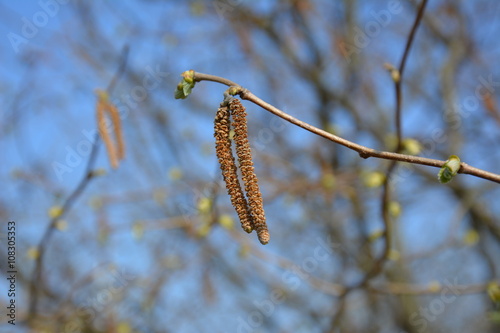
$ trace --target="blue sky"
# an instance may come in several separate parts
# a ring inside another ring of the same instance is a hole
[[[20,261],[29,268],[32,263],[24,253],[37,244],[48,220],[47,210],[63,201],[81,179],[88,155],[79,152],[72,172],[57,176],[53,163],[67,163],[76,150],[88,148],[88,132],[95,131],[95,88],[104,89],[114,74],[123,46],[130,45],[127,79],[120,82],[113,97],[122,106],[151,70],[161,73],[159,84],[149,91],[146,100],[123,112],[126,140],[139,149],[131,150],[119,170],[111,171],[103,146],[95,166],[108,170],[108,174],[92,183],[75,205],[74,213],[68,215],[69,229],[55,235],[54,253],[101,235],[97,229],[102,218],[111,220],[107,246],[96,246],[69,251],[66,260],[79,262],[76,275],[82,275],[103,264],[100,256],[139,277],[155,267],[151,249],[157,245],[162,256],[182,252],[187,262],[201,260],[197,242],[171,237],[162,249],[165,229],[146,230],[145,240],[136,241],[129,230],[134,221],[162,219],[165,211],[195,212],[199,191],[194,184],[220,182],[220,175],[213,152],[212,117],[225,89],[216,83],[202,82],[195,87],[189,101],[173,100],[173,91],[183,71],[190,69],[223,76],[238,82],[282,109],[316,125],[319,121],[312,111],[319,104],[312,99],[314,92],[286,63],[277,63],[272,74],[283,82],[277,91],[271,91],[267,76],[259,73],[249,56],[240,51],[235,34],[228,33],[227,17],[218,17],[210,3],[201,9],[176,2],[138,1],[93,3],[92,23],[81,18],[72,2],[49,7],[42,5],[43,1],[0,1],[0,63],[1,115],[1,150],[5,159],[0,168],[0,180],[4,187],[0,202],[9,214],[6,218],[20,221]],[[457,214],[460,210],[447,187],[422,188],[419,173],[414,173],[394,194],[403,205],[401,245],[410,253],[442,244],[453,226],[458,226],[457,238],[467,226]],[[490,64],[498,59],[499,6],[492,2],[480,2],[487,5],[486,17],[465,16],[480,56],[464,63],[457,78],[457,102],[462,104],[465,97],[472,96],[480,77],[500,77],[497,67]],[[382,62],[398,64],[407,34],[406,30],[383,29],[361,53],[367,60],[364,75],[373,78],[373,91],[390,120],[394,103],[394,91]],[[427,138],[442,127],[442,92],[437,89],[440,73],[422,78],[421,92],[405,86],[404,129],[407,136]],[[319,140],[311,134],[287,124],[281,130],[273,130],[271,115],[253,106],[249,106],[252,143],[260,156],[273,155],[285,168],[268,172],[287,177],[287,166],[305,169],[317,163],[306,159],[286,160],[275,144],[264,139],[262,129],[271,129],[272,138],[285,137],[292,148],[307,149]],[[271,203],[268,210],[270,220],[278,221],[272,230],[280,236],[264,250],[302,263],[316,245],[314,235],[286,250],[286,245],[301,237],[289,231],[284,223],[313,223],[323,218],[306,212],[290,198],[284,197]],[[499,161],[497,150],[485,154],[487,145],[499,142],[498,127],[493,121],[485,121],[484,109],[463,120],[465,125],[491,134],[478,146],[463,143],[462,155],[476,166],[494,171]],[[439,69],[448,58],[445,50],[422,38],[429,35],[421,31],[416,38],[417,53],[409,58],[407,76],[415,76],[424,71],[419,57],[427,57],[429,68]],[[191,269],[190,276],[171,274],[180,281],[161,291],[165,304],[195,293],[202,270]],[[382,149],[382,143],[370,134],[359,135],[353,118],[345,112],[337,112],[334,124],[345,137]],[[269,264],[263,278],[242,291],[232,285],[234,294],[259,302],[267,298],[267,279],[282,278],[284,272]],[[240,316],[246,316],[253,307],[232,312],[233,293],[221,291],[211,326],[223,319],[236,328]],[[345,59],[334,54],[324,69],[332,74],[328,85],[341,90],[346,84],[342,70]],[[284,324],[301,310],[277,305],[277,314],[270,320],[275,328],[292,329]],[[274,44],[262,36],[255,36],[256,48],[272,64],[279,56]],[[238,243],[231,243],[224,258],[209,258],[215,262],[249,270],[238,262]],[[373,21],[373,13],[389,8],[384,0],[362,8],[357,15],[360,22]],[[402,13],[391,16],[391,24],[409,28],[414,9],[404,5]],[[329,304],[329,298],[304,284],[299,291],[317,302],[318,309]],[[474,265],[475,253],[451,250],[441,254],[443,260],[462,258],[469,265]],[[381,228],[377,199],[369,203],[370,230]],[[353,101],[366,109],[362,115],[366,123],[379,121],[365,99],[354,96]],[[26,20],[39,23],[36,32],[16,48],[11,41],[14,35],[23,37],[30,28]],[[461,276],[464,282],[482,282],[484,267],[480,262],[471,276]],[[318,28],[330,18],[329,12],[338,9],[327,1],[322,1],[325,16],[318,19]],[[340,148],[345,168],[359,158],[356,153]],[[230,239],[224,230],[215,230],[210,241],[219,244]],[[325,53],[331,49],[328,31],[317,33]],[[157,206],[148,193],[165,190],[166,201]],[[160,131],[152,117],[166,115],[168,132]],[[382,162],[369,159],[362,165],[367,168],[386,169]],[[104,198],[110,201],[109,211],[90,208]],[[437,280],[438,272],[422,272],[422,281]],[[473,185],[485,182],[463,175],[459,180]],[[270,2],[257,1],[254,9],[266,12]],[[132,205],[122,193],[135,194],[139,199]],[[186,138],[176,147],[172,147],[169,137]],[[181,170],[186,178],[179,180],[171,177],[174,170]],[[464,11],[473,13],[473,2],[462,2]],[[319,178],[322,170],[314,169],[308,175],[311,180]],[[269,171],[262,159],[256,163],[257,169]],[[377,198],[378,190],[367,190],[367,198]],[[445,158],[437,149],[428,157]],[[298,331],[308,331],[310,323],[303,323]],[[318,272],[329,277],[331,267]],[[180,331],[189,333],[193,328],[188,324]],[[97,28],[98,36],[93,37],[89,27]],[[263,184],[265,191],[273,192],[273,187]],[[440,4],[430,2],[429,11]],[[487,194],[500,194],[496,188]],[[299,55],[306,58],[310,55],[305,51]],[[448,141],[437,147],[446,149]]]

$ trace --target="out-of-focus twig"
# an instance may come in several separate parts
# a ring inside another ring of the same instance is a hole
[[[396,130],[398,142],[397,152],[402,149],[402,127],[401,123],[402,103],[402,83],[406,64],[413,41],[417,30],[422,20],[426,5],[427,5],[427,0],[422,0],[422,2],[419,9],[413,25],[407,40],[402,59],[399,65],[398,70],[398,78],[394,80],[395,85],[396,97],[396,111],[395,115],[396,125]]]
[[[385,240],[383,252],[362,280],[357,286],[363,286],[371,279],[381,273],[385,262],[388,260],[391,250],[391,245],[393,237],[393,228],[391,218],[389,212],[390,194],[390,182],[397,165],[398,160],[392,160],[388,167],[384,181],[381,202],[381,212],[385,227]],[[395,153],[400,153],[403,148],[402,128],[401,124],[402,102],[402,86],[404,71],[406,63],[416,31],[422,20],[423,14],[428,0],[422,0],[421,4],[409,35],[407,40],[402,59],[398,68],[396,75],[392,74],[396,95],[395,123],[397,135],[397,145]]]
[[[38,253],[30,285],[30,294],[28,316],[28,323],[32,323],[36,320],[38,303],[40,294],[40,290],[43,290],[45,281],[42,273],[44,266],[44,257],[52,236],[56,229],[56,225],[59,220],[69,212],[95,175],[93,171],[99,148],[99,137],[96,135],[85,170],[84,175],[76,187],[63,203],[61,207],[61,213],[51,218],[38,246]],[[128,46],[125,46],[122,52],[119,66],[116,72],[107,88],[107,93],[111,94],[115,87],[118,80],[125,71],[128,55]]]
[[[61,211],[62,213],[58,216],[51,218],[47,227],[38,246],[38,255],[35,262],[35,266],[30,286],[29,316],[27,320],[32,321],[36,318],[38,300],[39,298],[39,289],[43,289],[44,281],[42,271],[44,263],[44,256],[54,231],[56,230],[57,221],[67,214],[73,206],[75,202],[80,196],[88,185],[93,177],[92,169],[93,169],[99,148],[98,142],[95,142],[92,149],[83,178],[81,180],[73,192],[68,197],[62,206]]]

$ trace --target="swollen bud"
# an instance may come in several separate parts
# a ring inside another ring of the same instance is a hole
[[[460,168],[460,164],[461,162],[459,157],[455,155],[451,155],[449,158],[440,170],[438,174],[438,179],[440,183],[449,183],[458,172]]]
[[[400,81],[401,77],[399,70],[389,63],[384,63],[384,68],[390,73],[392,80],[396,83],[398,83]]]
[[[181,76],[183,77],[182,81],[178,84],[174,93],[175,100],[176,99],[185,99],[191,93],[192,87],[193,89],[195,85],[194,74],[195,74],[194,70],[190,70],[182,73]]]
[[[182,73],[181,75],[184,79],[184,81],[190,84],[194,85],[194,74],[195,74],[194,70],[190,70]]]

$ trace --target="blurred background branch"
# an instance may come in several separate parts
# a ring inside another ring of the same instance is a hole
[[[3,44],[1,77],[0,148],[6,158],[0,169],[4,189],[0,196],[0,213],[4,221],[17,221],[17,329],[21,332],[202,332],[207,331],[270,332],[497,332],[499,328],[498,288],[500,260],[499,185],[459,174],[448,184],[437,183],[437,169],[398,162],[387,189],[391,194],[384,207],[392,223],[391,247],[380,273],[342,299],[341,294],[362,280],[385,251],[385,227],[380,208],[389,165],[387,156],[428,161],[440,168],[453,154],[474,167],[463,165],[461,172],[484,170],[497,175],[500,163],[497,98],[500,85],[498,35],[499,4],[492,1],[431,1],[426,7],[403,72],[400,138],[395,127],[394,77],[383,64],[398,64],[423,1],[355,1],[289,0],[248,2],[219,0],[98,2],[50,0],[1,4]],[[249,138],[272,240],[265,248],[238,228],[237,217],[226,194],[215,155],[212,120],[224,93],[219,85],[199,83],[186,101],[174,100],[172,93],[186,68],[212,74],[240,84],[254,96],[322,132],[316,136],[247,102]],[[96,151],[95,91],[105,82],[110,84],[109,101],[119,109],[127,153],[117,169],[111,169],[106,153]],[[334,136],[373,150],[374,158],[364,159],[330,141]],[[0,251],[1,274],[5,274],[6,250]],[[126,57],[119,79],[112,79]],[[124,45],[131,46],[127,56],[120,56]],[[2,226],[0,242],[4,246],[6,229]]]

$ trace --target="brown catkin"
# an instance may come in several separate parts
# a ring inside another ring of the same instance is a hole
[[[118,165],[118,156],[110,136],[110,134],[106,125],[105,117],[106,105],[104,101],[99,98],[97,102],[96,110],[97,116],[97,121],[99,133],[102,139],[105,144],[108,155],[112,168],[116,168]]]
[[[101,137],[105,144],[109,159],[112,167],[116,169],[120,161],[124,158],[125,152],[121,121],[118,109],[109,101],[106,93],[98,90],[98,98],[96,107],[98,128]],[[111,137],[110,130],[107,126],[106,121],[106,112],[108,115],[114,130],[115,138],[114,143]]]
[[[253,219],[253,226],[257,233],[259,240],[262,244],[268,244],[270,237],[267,225],[263,205],[263,199],[259,187],[257,177],[254,170],[250,145],[248,139],[248,133],[245,108],[238,99],[232,99],[229,103],[229,107],[233,120],[234,131],[235,133],[234,138],[238,160],[248,200],[248,204],[250,208],[250,212]]]
[[[108,102],[107,107],[108,105],[108,111],[110,115],[114,129],[115,135],[115,142],[117,146],[117,157],[120,162],[125,156],[125,150],[123,137],[121,121],[118,109],[113,104]]]
[[[216,152],[222,173],[231,202],[237,213],[241,223],[242,228],[249,234],[253,229],[253,224],[252,217],[250,214],[248,205],[238,179],[237,169],[231,147],[230,132],[230,113],[227,106],[221,106],[216,113],[214,124],[214,136],[216,140]]]

